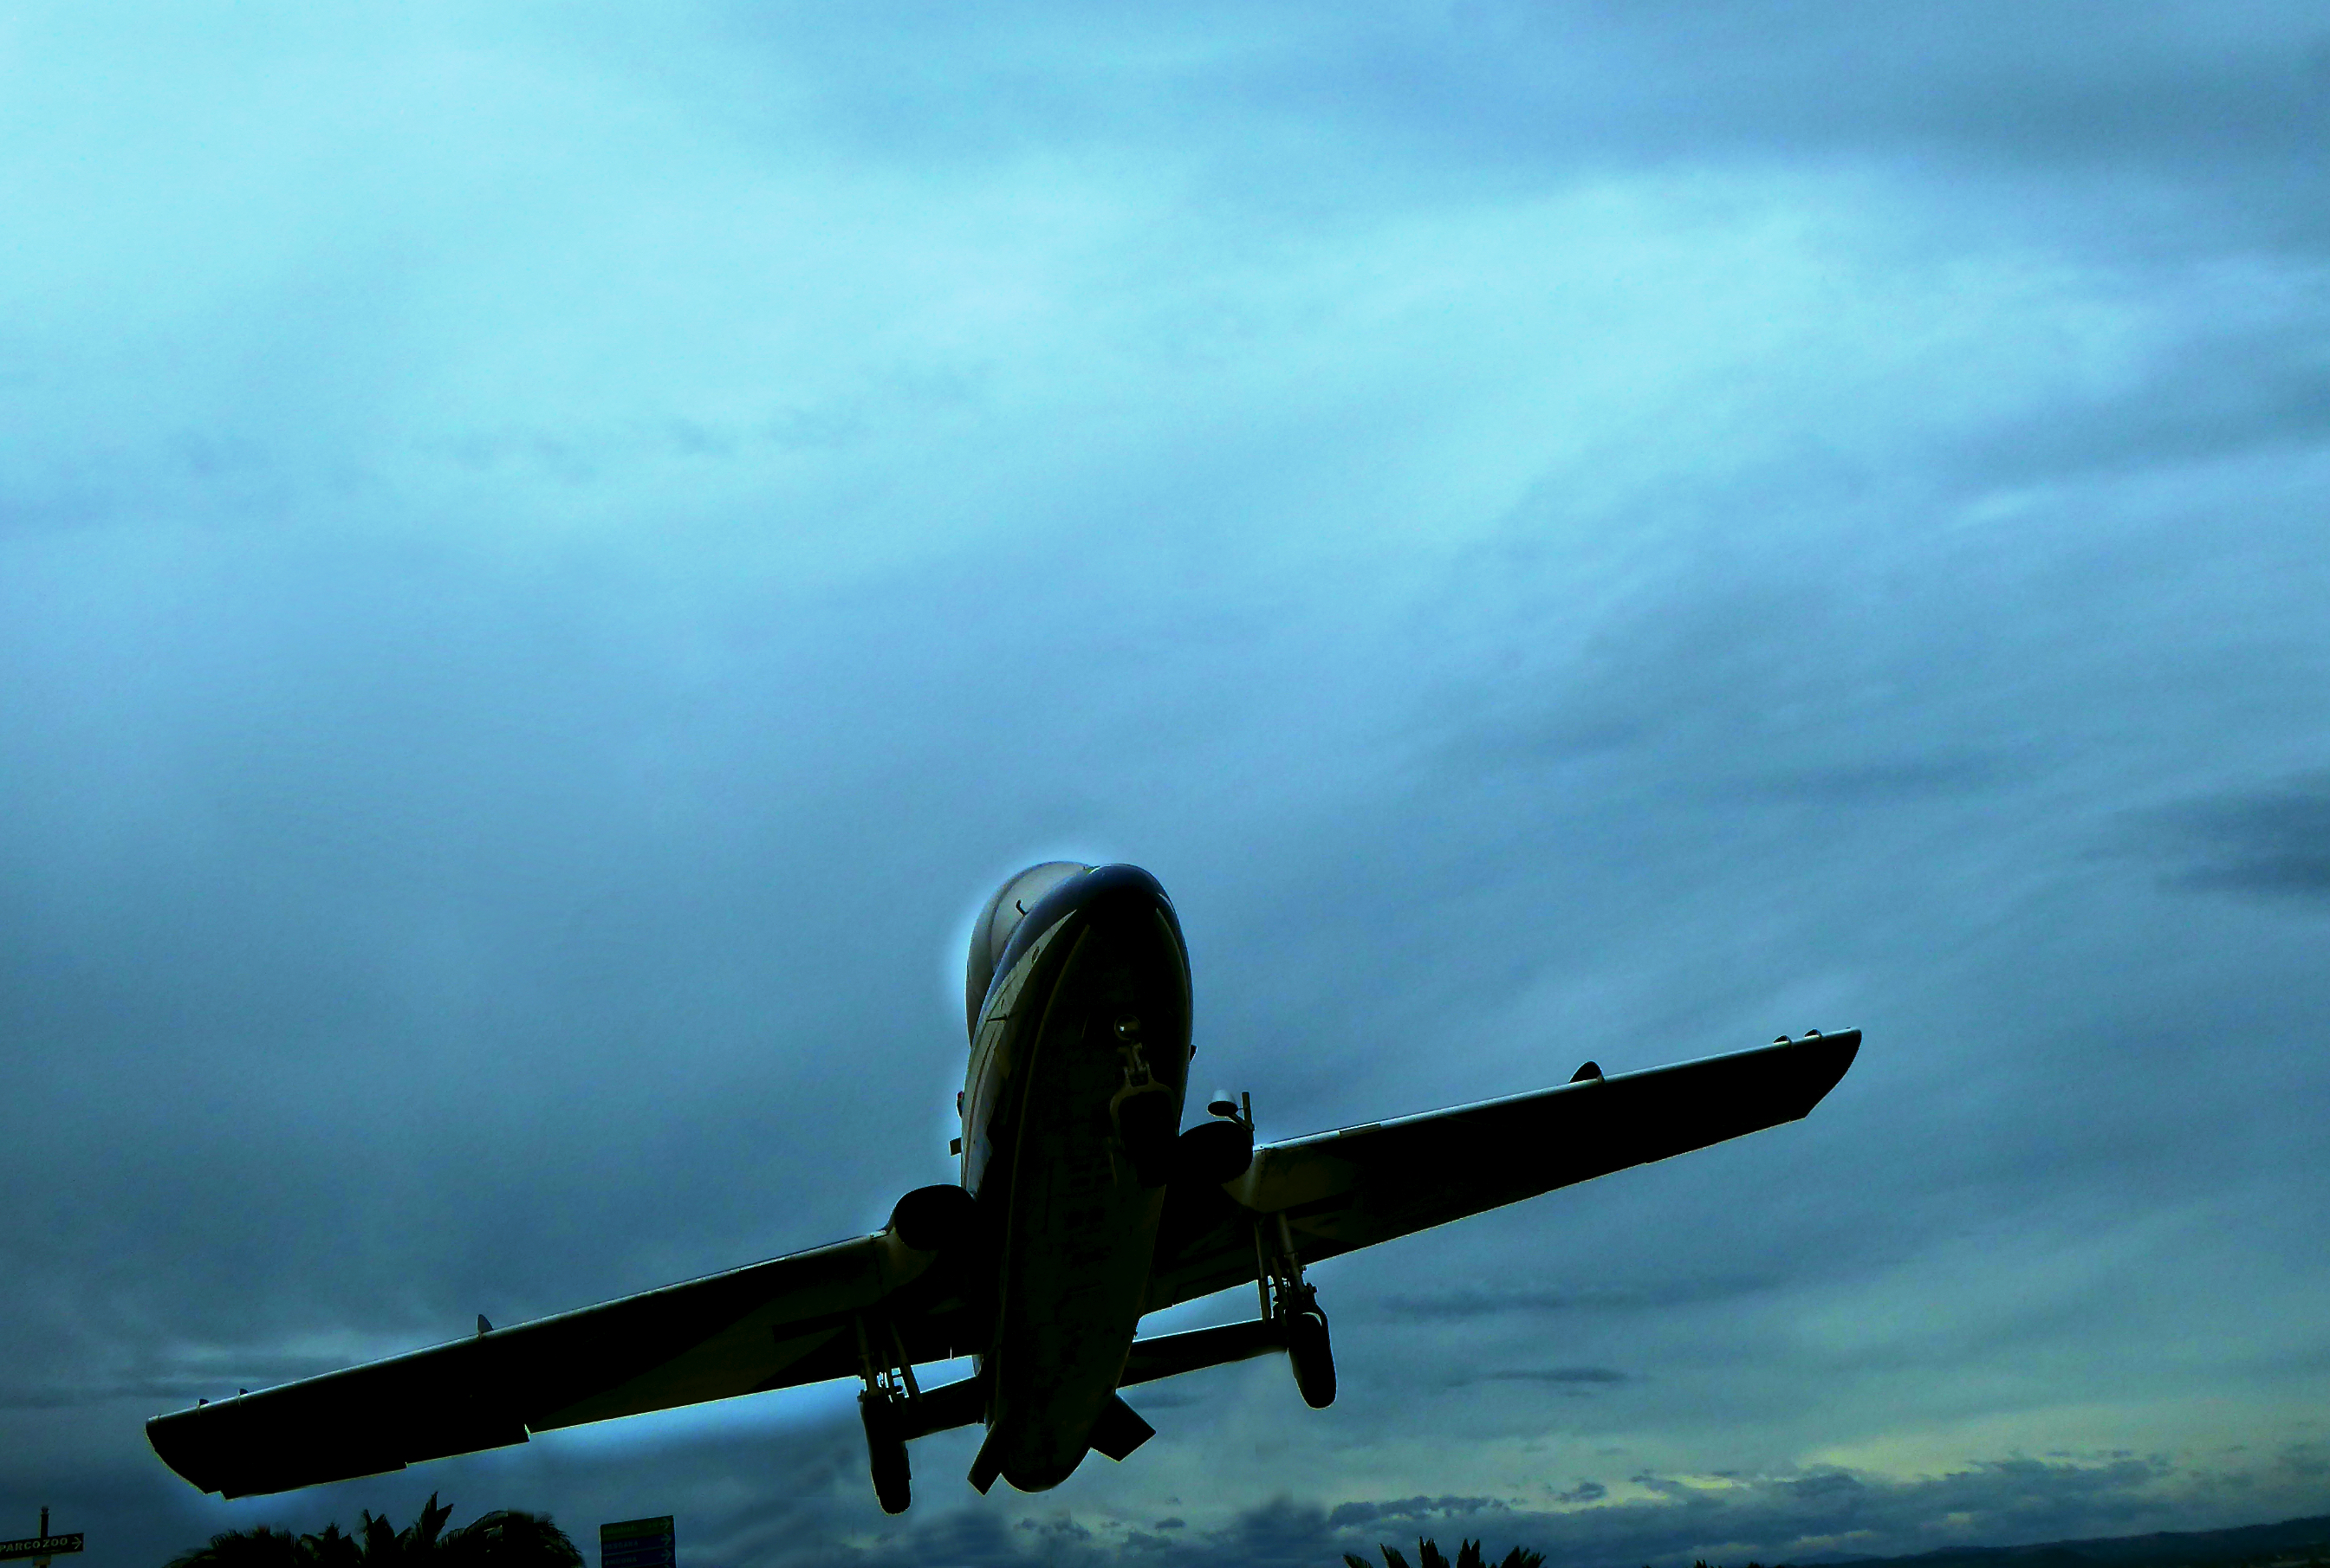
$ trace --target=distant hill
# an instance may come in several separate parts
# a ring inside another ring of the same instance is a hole
[[[2229,1568],[2235,1564],[2330,1562],[2330,1515],[2212,1531],[2156,1534],[1993,1548],[1951,1548],[1908,1556],[1852,1559],[1823,1564],[1823,1568]]]

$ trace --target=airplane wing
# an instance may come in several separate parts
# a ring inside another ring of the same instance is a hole
[[[942,1254],[914,1252],[890,1230],[410,1354],[154,1418],[146,1430],[157,1455],[197,1488],[232,1498],[394,1470],[411,1463],[525,1441],[535,1431],[857,1374],[861,1328],[913,1364],[971,1352],[959,1277]],[[1629,1166],[1686,1151],[1806,1114],[1849,1067],[1861,1038],[1857,1031],[1305,1138],[1260,1148],[1245,1176],[1220,1186],[1170,1190],[1152,1278],[1151,1310],[1256,1278],[1255,1225],[1283,1214],[1306,1264]],[[1137,1381],[1268,1346],[1214,1345],[1210,1330],[1156,1344]]]
[[[1605,1078],[1596,1072],[1550,1090],[1323,1133],[1260,1148],[1246,1172],[1228,1184],[1170,1191],[1145,1310],[1151,1311],[1257,1279],[1256,1227],[1283,1216],[1302,1261],[1308,1264],[1636,1165],[1658,1160],[1805,1116],[1849,1069],[1861,1042],[1857,1030]]]
[[[859,1325],[877,1335],[895,1333],[913,1361],[954,1355],[949,1337],[954,1313],[932,1253],[915,1253],[887,1231],[380,1361],[153,1418],[146,1428],[153,1448],[172,1469],[200,1488],[232,1498],[398,1469],[412,1462],[522,1442],[534,1431],[857,1374],[860,1365]]]

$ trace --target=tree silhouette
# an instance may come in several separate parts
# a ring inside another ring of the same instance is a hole
[[[583,1557],[570,1539],[546,1516],[515,1510],[500,1510],[485,1514],[448,1538],[440,1551],[444,1568],[583,1568]]]
[[[208,1543],[172,1560],[167,1568],[299,1568],[309,1560],[302,1551],[304,1543],[316,1537],[299,1537],[267,1525],[253,1529],[224,1532],[213,1536]]]
[[[432,1493],[416,1522],[399,1532],[385,1516],[362,1512],[355,1532],[344,1534],[335,1523],[319,1532],[298,1535],[268,1525],[215,1535],[207,1544],[172,1559],[166,1568],[584,1568],[581,1553],[547,1516],[507,1509],[491,1512],[449,1534],[443,1529],[453,1510]]]
[[[1462,1541],[1453,1568],[1542,1568],[1545,1559],[1541,1554],[1515,1545],[1500,1563],[1491,1565],[1483,1556],[1480,1541]],[[1452,1568],[1449,1562],[1432,1539],[1419,1538],[1417,1542],[1418,1568]],[[1407,1558],[1398,1549],[1387,1544],[1378,1546],[1384,1559],[1384,1568],[1408,1568]],[[1349,1568],[1374,1568],[1364,1559],[1353,1554],[1345,1554],[1344,1560]]]

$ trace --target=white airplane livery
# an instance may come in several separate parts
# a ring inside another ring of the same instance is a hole
[[[1590,1061],[1558,1088],[1256,1147],[1249,1106],[1217,1099],[1196,1126],[1182,1128],[1191,1051],[1190,973],[1178,916],[1160,884],[1137,866],[1047,863],[1018,874],[995,893],[974,927],[965,987],[971,1063],[961,1098],[960,1182],[908,1192],[882,1232],[510,1327],[478,1322],[475,1337],[153,1418],[146,1430],[159,1457],[195,1487],[230,1497],[282,1491],[526,1440],[530,1433],[753,1393],[855,1376],[876,1492],[890,1513],[909,1506],[908,1440],[960,1426],[986,1429],[968,1478],[982,1493],[999,1477],[1025,1491],[1057,1486],[1094,1450],[1121,1461],[1154,1432],[1120,1392],[1162,1377],[1269,1353],[1284,1353],[1303,1401],[1324,1408],[1336,1394],[1327,1320],[1304,1270],[1321,1261],[1566,1185],[1805,1117],[1853,1063],[1860,1033],[1818,1034],[1697,1062],[1608,1076]],[[1143,1315],[1241,1285],[1256,1289],[1256,1316],[1217,1327],[1140,1338]],[[925,1389],[915,1367],[967,1355],[973,1375]]]

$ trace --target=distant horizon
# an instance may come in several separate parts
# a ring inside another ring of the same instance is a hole
[[[2276,1563],[2297,1560],[2292,1554],[2310,1547],[2330,1549],[2330,1514],[2198,1531],[2166,1531],[1995,1545],[1963,1544],[1931,1549],[1924,1552],[1878,1556],[1808,1556],[1768,1563],[1763,1568],[1852,1568],[1866,1563],[1944,1561],[2076,1551],[2079,1547],[2153,1542],[2217,1542],[2221,1549],[2192,1556],[2165,1552],[2154,1554],[2118,1553],[2098,1560],[2125,1568],[2164,1568],[2182,1563]],[[2256,1537],[2278,1533],[2288,1535],[2294,1544],[2235,1556],[2226,1537]],[[579,1549],[593,1551],[588,1537],[611,1525],[646,1523],[649,1520],[632,1520],[582,1526],[586,1538],[575,1540]],[[1515,1545],[1534,1549],[1527,1540],[1504,1541],[1501,1536],[1493,1557]],[[1457,1538],[1488,1542],[1479,1531],[1467,1531]],[[1711,1562],[1708,1568],[1742,1568],[1741,1564]],[[2322,1561],[2323,1552],[2316,1551],[2304,1561]],[[1454,1545],[1442,1542],[1443,1549],[1454,1555]],[[2314,1531],[2300,1541],[2294,1533]],[[1596,1568],[1624,1568],[1617,1564],[1600,1564]]]
[[[2300,1529],[2319,1530],[2316,1537],[2280,1550],[2292,1551],[2306,1546],[2330,1546],[2330,1513],[2202,1531],[2162,1531],[1990,1546],[1964,1545],[1937,1548],[1923,1553],[1833,1560],[1838,1563],[1919,1561],[1946,1558],[1956,1554],[2011,1554],[2060,1549],[2073,1550],[2083,1545],[2156,1541],[2197,1541]],[[2155,1559],[2115,1556],[2115,1562],[2152,1562]],[[2216,1554],[2203,1560],[2211,1562],[2227,1560]]]

